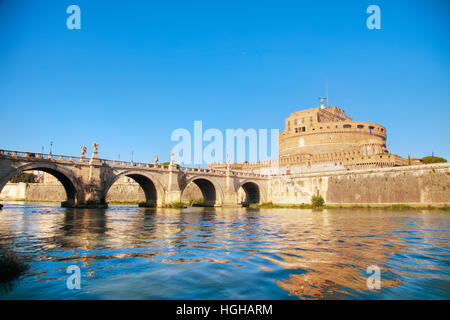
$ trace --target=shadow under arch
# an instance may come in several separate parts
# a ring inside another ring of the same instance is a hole
[[[242,199],[241,203],[243,206],[247,206],[254,203],[260,203],[261,201],[261,195],[260,188],[257,183],[251,182],[244,182],[241,186],[242,190],[243,190],[245,195],[244,199]]]
[[[221,202],[222,197],[218,188],[213,182],[205,178],[199,177],[190,179],[183,190],[183,193],[189,184],[194,183],[198,186],[202,194],[204,200],[202,204],[197,204],[197,206],[213,207]]]
[[[114,177],[110,182],[105,190],[104,195],[104,199],[106,202],[106,197],[108,192],[114,183],[122,177],[128,177],[132,179],[137,182],[142,189],[145,195],[145,202],[138,203],[140,207],[154,207],[162,205],[163,194],[163,190],[161,185],[157,179],[148,173],[144,173],[132,171],[128,171],[119,174]]]
[[[63,207],[75,207],[79,201],[78,198],[77,188],[75,186],[75,180],[70,173],[63,169],[53,164],[30,164],[16,168],[8,174],[0,179],[0,192],[7,183],[13,178],[21,173],[25,171],[41,171],[50,174],[56,178],[63,186],[65,190],[66,196],[66,201],[62,202],[61,205]]]

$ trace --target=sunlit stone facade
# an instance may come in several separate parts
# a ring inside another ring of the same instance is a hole
[[[328,107],[322,106],[295,112],[285,119],[285,129],[278,136],[279,155],[277,160],[252,163],[236,163],[231,165],[232,169],[237,170],[250,171],[267,174],[294,173],[303,173],[323,171],[347,170],[408,165],[408,160],[396,155],[389,154],[386,145],[386,128],[376,123],[356,121],[346,115],[343,109],[334,106]],[[210,168],[225,168],[227,164],[211,164]]]

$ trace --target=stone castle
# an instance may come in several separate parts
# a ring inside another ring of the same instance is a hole
[[[421,164],[419,159],[406,159],[396,155],[388,153],[386,146],[386,129],[381,125],[369,122],[353,121],[342,109],[335,106],[326,107],[323,102],[319,107],[295,112],[285,119],[285,130],[280,133],[278,137],[279,154],[277,160],[266,161],[253,163],[236,163],[231,165],[233,170],[249,171],[265,174],[290,174],[316,172],[348,170],[402,166],[410,164]],[[208,167],[216,169],[226,168],[226,163],[212,164]]]
[[[176,164],[172,158],[169,165],[154,163],[139,163],[116,160],[99,159],[97,150],[99,145],[95,143],[91,158],[85,156],[86,148],[82,147],[81,157],[0,150],[0,199],[11,200],[50,201],[64,201],[61,205],[80,207],[104,206],[109,202],[138,202],[146,206],[154,205],[163,206],[179,201],[188,202],[202,197],[202,205],[213,206],[247,205],[253,203],[294,204],[309,203],[313,195],[321,195],[328,205],[382,205],[403,204],[424,206],[429,205],[448,205],[450,197],[450,163],[424,164],[418,159],[406,159],[388,152],[386,145],[386,128],[376,123],[354,121],[339,107],[326,107],[323,103],[318,107],[292,113],[285,121],[285,129],[278,136],[279,154],[276,160],[251,163],[232,163],[211,164],[208,169],[182,167]],[[10,179],[24,171],[33,172],[39,177],[37,183],[8,183]]]

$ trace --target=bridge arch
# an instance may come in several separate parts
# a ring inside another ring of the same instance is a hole
[[[185,190],[189,184],[194,183],[199,187],[203,196],[205,206],[213,206],[222,204],[223,200],[223,191],[219,184],[212,179],[208,177],[199,176],[195,176],[190,178],[186,181],[186,184],[181,192]]]
[[[243,199],[239,199],[240,204],[241,203],[245,206],[254,203],[261,203],[265,198],[265,194],[264,190],[260,184],[258,182],[250,180],[245,180],[241,182],[240,182],[238,190],[238,197],[240,193],[244,196]]]
[[[62,206],[67,207],[73,207],[82,202],[81,192],[77,191],[81,189],[77,187],[76,179],[71,172],[56,164],[50,163],[30,163],[25,165],[24,165],[17,168],[13,168],[4,176],[0,178],[0,192],[7,183],[13,178],[21,173],[25,171],[30,171],[34,170],[41,171],[48,173],[54,176],[63,186],[65,190],[66,194],[66,201],[61,203]]]
[[[164,189],[162,185],[158,179],[152,173],[148,172],[144,172],[137,170],[128,170],[120,173],[114,176],[107,184],[104,191],[104,198],[106,199],[107,194],[110,189],[114,183],[122,177],[126,176],[131,178],[138,183],[144,192],[146,201],[138,205],[142,206],[146,206],[151,207],[156,206],[160,206],[163,204],[164,194]]]

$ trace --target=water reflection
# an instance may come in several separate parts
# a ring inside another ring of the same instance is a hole
[[[11,247],[30,263],[31,269],[6,293],[0,293],[2,298],[40,298],[95,299],[99,298],[202,299],[334,299],[427,298],[448,299],[450,295],[449,242],[450,226],[448,213],[440,211],[327,210],[316,212],[308,210],[259,210],[220,208],[158,209],[115,206],[100,210],[65,209],[52,205],[6,204],[0,216],[0,245]],[[82,291],[73,292],[65,288],[66,267],[73,264],[79,265],[83,271]],[[382,275],[381,290],[368,291],[366,268],[371,265],[380,266]]]

